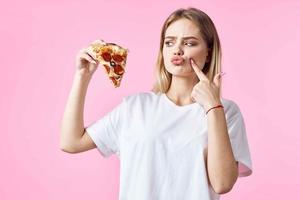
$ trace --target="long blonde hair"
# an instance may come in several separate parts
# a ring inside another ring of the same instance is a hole
[[[160,45],[158,56],[154,70],[154,75],[155,81],[152,90],[155,93],[161,92],[162,93],[166,93],[171,85],[172,75],[165,68],[163,58],[163,48],[164,44],[165,32],[170,25],[177,20],[184,18],[191,20],[194,24],[198,26],[202,37],[206,43],[209,50],[209,62],[205,63],[204,67],[202,71],[208,77],[210,81],[213,81],[213,77],[218,73],[221,72],[221,47],[220,42],[217,31],[213,22],[207,14],[200,10],[192,7],[186,9],[182,8],[174,11],[164,22],[161,32]]]

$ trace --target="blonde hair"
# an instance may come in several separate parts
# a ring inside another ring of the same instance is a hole
[[[171,23],[183,18],[191,20],[194,24],[198,26],[201,35],[207,45],[209,52],[208,59],[209,57],[209,62],[205,63],[204,67],[202,71],[208,77],[210,81],[213,81],[213,77],[218,73],[221,72],[221,48],[220,41],[218,36],[217,31],[213,22],[207,14],[200,10],[192,7],[186,8],[188,9],[181,8],[173,12],[165,21],[161,30],[160,45],[158,56],[154,70],[154,75],[155,81],[152,90],[155,93],[161,92],[162,93],[166,93],[170,87],[172,76],[165,68],[162,53],[164,44],[165,32]]]

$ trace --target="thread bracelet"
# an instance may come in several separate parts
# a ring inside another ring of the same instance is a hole
[[[206,116],[208,112],[213,109],[221,107],[222,108],[224,108],[223,105],[220,104],[220,105],[215,106],[211,108],[207,111],[206,112]]]

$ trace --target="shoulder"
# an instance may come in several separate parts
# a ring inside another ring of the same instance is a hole
[[[239,107],[237,103],[233,100],[225,98],[221,98],[222,105],[224,106],[225,111],[235,111],[239,110]]]
[[[224,111],[227,119],[228,118],[232,118],[238,116],[242,116],[241,113],[241,111],[238,105],[234,100],[223,98],[221,98],[222,105],[224,106]]]

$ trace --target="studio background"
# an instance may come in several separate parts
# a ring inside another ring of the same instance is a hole
[[[139,92],[150,91],[154,78],[154,66],[158,53],[161,27],[169,14],[180,7],[196,7],[207,13],[214,21],[220,37],[223,54],[223,82],[222,97],[236,101],[244,117],[253,166],[253,175],[238,179],[233,189],[220,197],[224,200],[282,200],[299,198],[300,174],[300,156],[299,105],[300,99],[299,88],[300,2],[289,0],[240,1],[236,0],[222,1],[215,0],[187,1],[178,0],[170,1],[99,1],[94,0],[76,1],[67,0],[47,1],[7,1],[1,3],[0,14],[0,47],[1,53],[0,92],[0,118],[1,128],[0,151],[0,200],[22,199],[26,200],[91,199],[100,199],[113,200],[118,199],[119,181],[119,159],[114,155],[105,160],[96,149],[78,154],[67,154],[59,149],[60,124],[71,87],[75,70],[75,57],[78,51],[96,39],[101,38],[108,42],[114,42],[129,49],[126,71],[120,88],[115,89],[104,72],[104,68],[100,64],[90,83],[86,97],[84,118],[85,126],[102,117],[121,102],[122,97]]]

